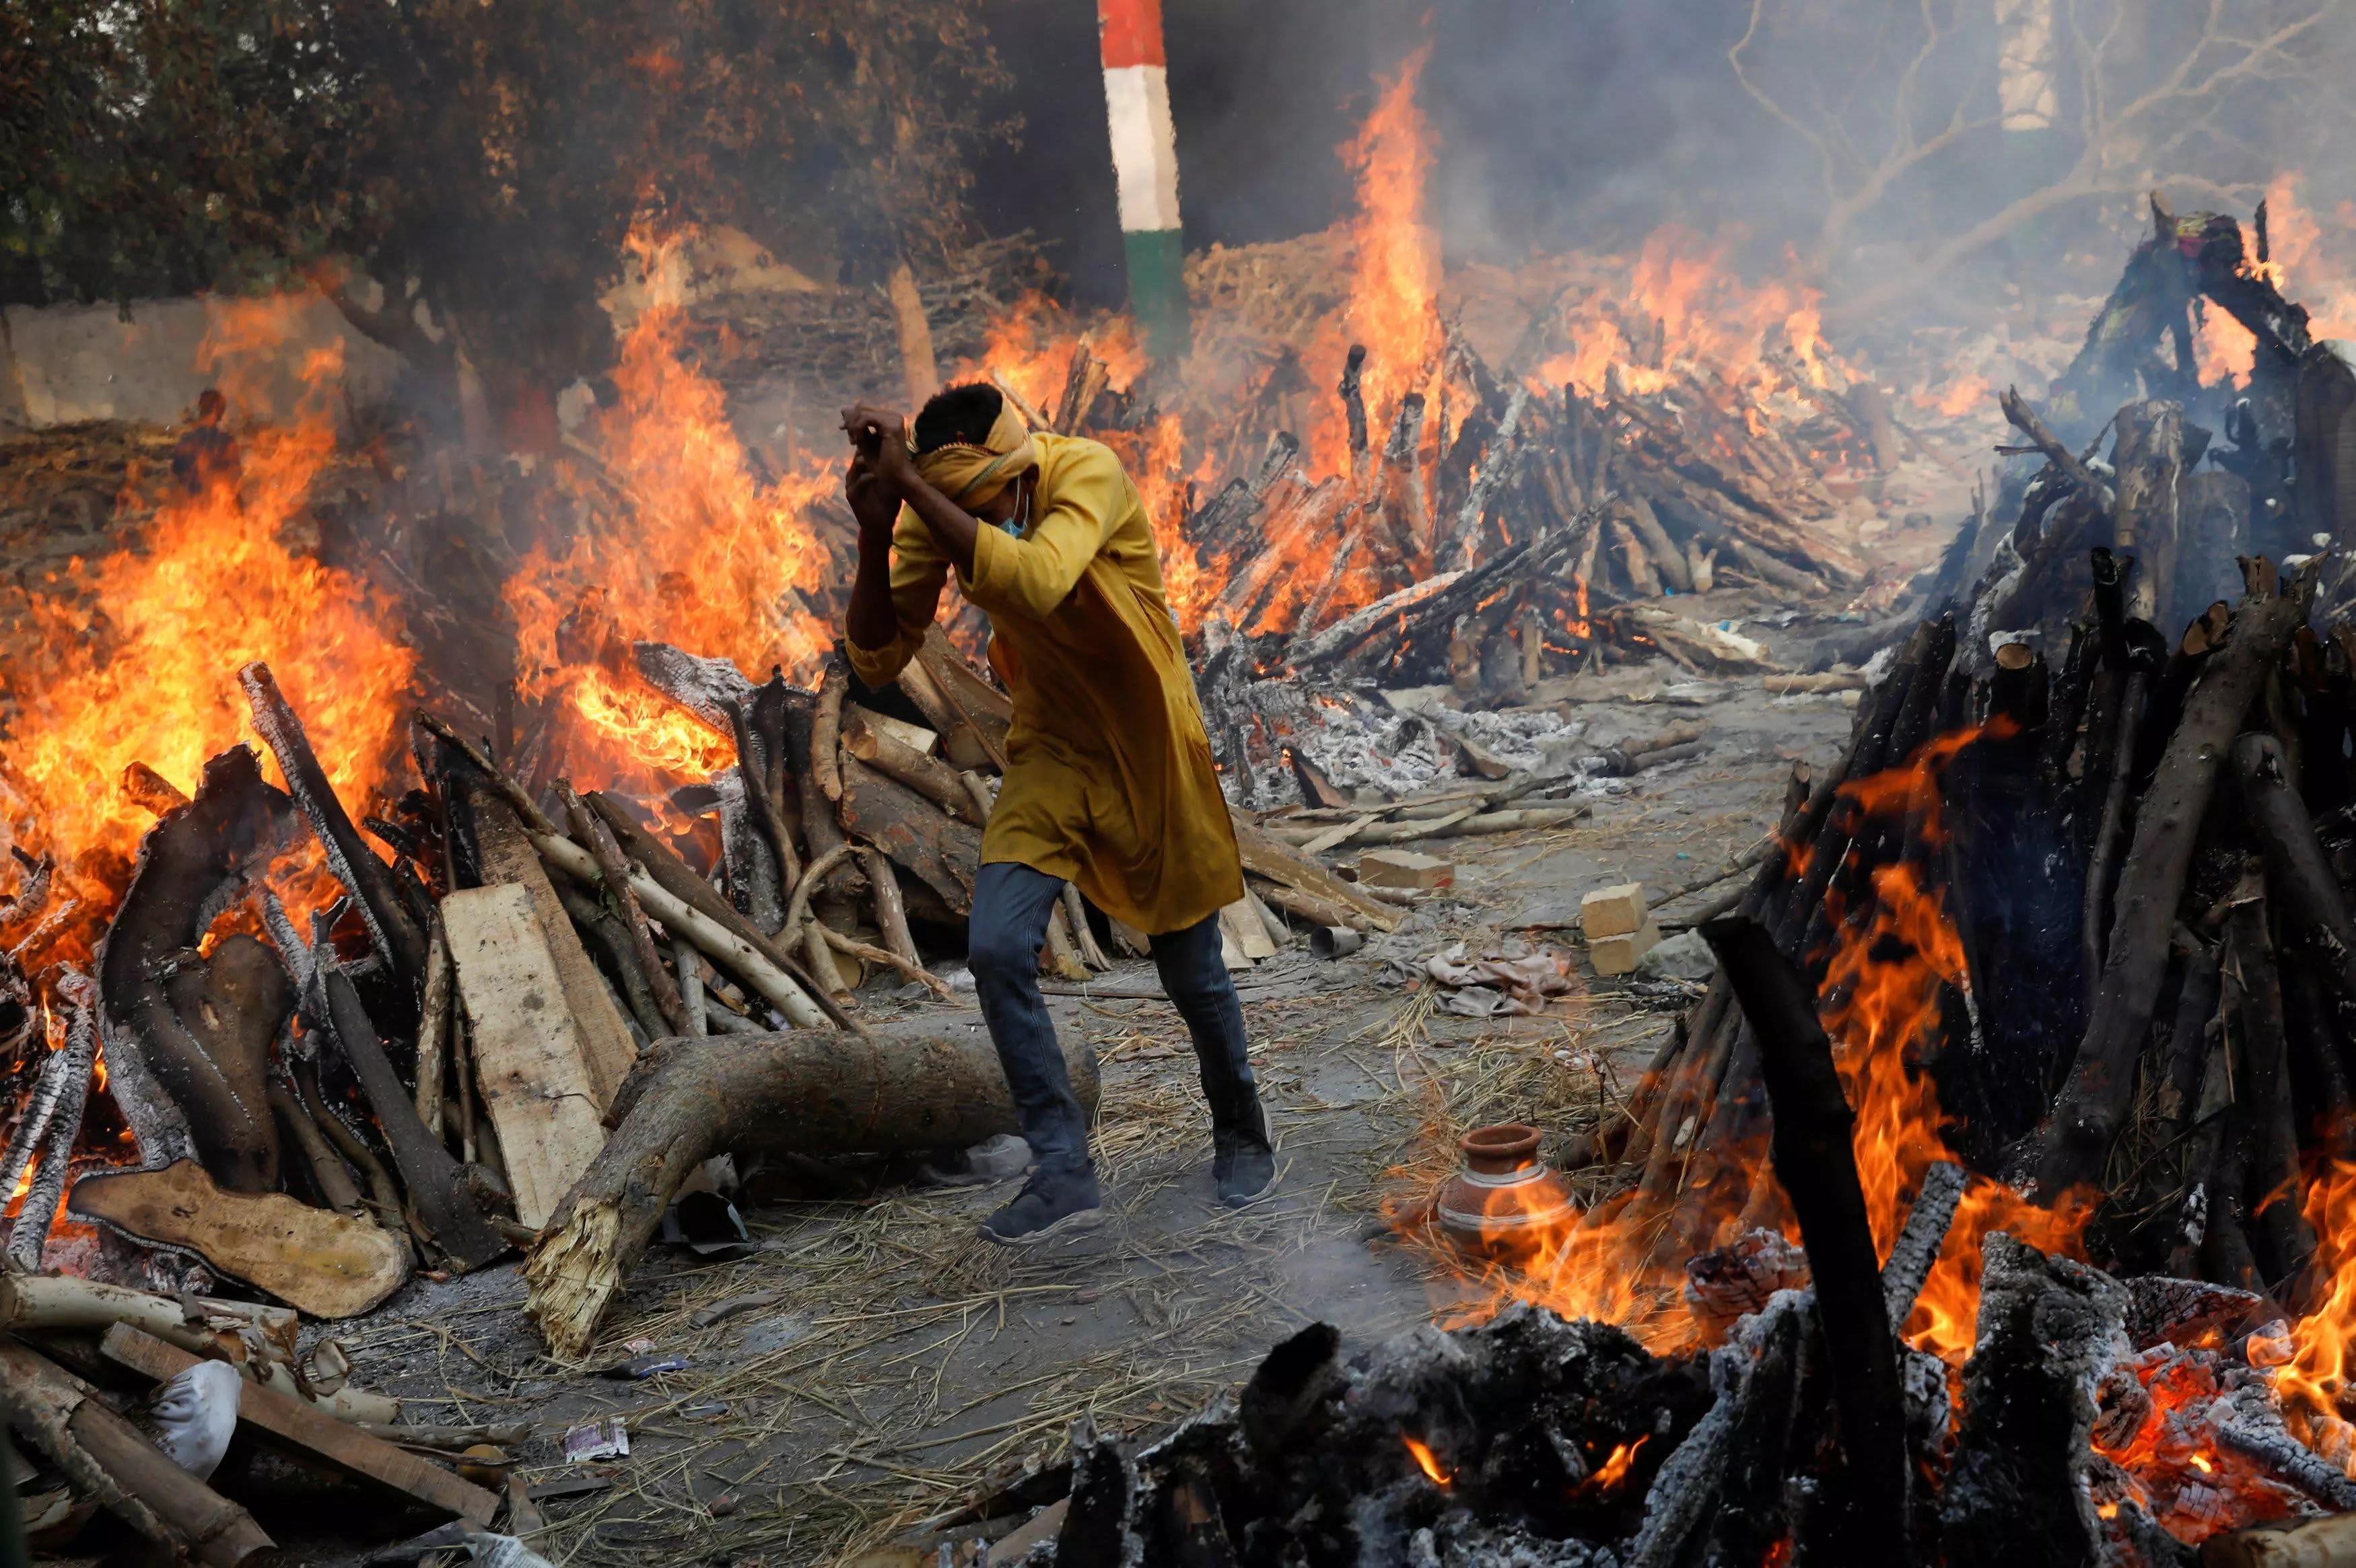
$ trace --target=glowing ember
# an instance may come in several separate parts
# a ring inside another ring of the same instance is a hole
[[[1633,1466],[1636,1453],[1649,1439],[1649,1435],[1638,1437],[1633,1443],[1625,1443],[1615,1445],[1602,1466],[1596,1469],[1580,1487],[1581,1492],[1601,1492],[1612,1489],[1624,1480]]]

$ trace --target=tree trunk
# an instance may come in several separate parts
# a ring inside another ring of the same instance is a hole
[[[668,1043],[644,1056],[615,1103],[619,1124],[597,1159],[561,1202],[527,1264],[527,1310],[559,1360],[576,1360],[588,1350],[602,1316],[648,1243],[672,1196],[703,1160],[721,1151],[820,1155],[958,1147],[1020,1128],[994,1050],[978,1030],[948,1038],[909,1033],[865,1039],[834,1031],[800,1031]],[[1067,1035],[1063,1050],[1083,1110],[1093,1115],[1098,1088],[1094,1054],[1076,1035]]]

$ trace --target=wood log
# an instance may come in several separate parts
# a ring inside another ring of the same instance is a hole
[[[2109,744],[2100,749],[2107,752],[2110,766],[2089,859],[2082,925],[2082,951],[2091,1006],[2106,952],[2111,915],[2110,897],[2128,807],[2128,794],[2147,692],[2160,664],[2158,650],[2137,645],[2119,686],[2115,731]]]
[[[382,1488],[398,1496],[488,1529],[500,1501],[496,1495],[354,1426],[324,1414],[312,1406],[263,1386],[241,1388],[237,1418],[308,1459],[321,1461],[337,1473]],[[110,1360],[160,1382],[197,1364],[200,1358],[127,1324],[117,1323],[105,1331],[100,1349]]]
[[[24,1330],[102,1330],[115,1324],[128,1324],[198,1354],[238,1360],[266,1348],[290,1359],[294,1355],[300,1317],[293,1308],[208,1296],[172,1297],[70,1275],[0,1274],[0,1328],[13,1334]],[[240,1337],[240,1330],[252,1330],[255,1346]]]
[[[1401,561],[1414,561],[1428,549],[1431,520],[1426,496],[1420,453],[1427,402],[1422,392],[1410,391],[1401,396],[1396,418],[1383,451],[1378,507],[1393,555]]]
[[[2195,687],[2142,804],[2115,898],[2110,944],[2094,1010],[2042,1139],[2037,1168],[2039,1194],[2051,1203],[2079,1184],[2097,1180],[2134,1092],[2134,1065],[2150,1027],[2175,917],[2190,866],[2197,828],[2213,791],[2217,770],[2268,673],[2306,616],[2308,586],[2304,580],[2281,595],[2254,590],[2244,597],[2227,642]]]
[[[989,767],[1002,773],[1007,763],[1006,741],[1014,716],[1011,699],[979,674],[954,646],[938,623],[927,624],[912,663],[916,663],[958,722],[943,736],[952,762],[960,768]],[[953,739],[961,730],[970,733],[971,748]],[[958,760],[978,751],[973,760]]]
[[[946,815],[921,795],[852,758],[839,759],[842,792],[837,809],[843,831],[873,845],[932,889],[958,915],[969,914],[980,863],[980,831]]]
[[[267,665],[256,660],[241,667],[239,677],[252,709],[256,729],[278,760],[291,793],[320,839],[330,869],[353,895],[379,955],[412,985],[423,986],[427,947],[425,935],[399,895],[390,868],[366,846],[332,788],[294,710],[279,689]]]
[[[133,876],[96,955],[102,1036],[112,1091],[148,1162],[160,1164],[193,1151],[224,1182],[239,1190],[266,1190],[274,1186],[278,1149],[257,1064],[249,1051],[219,1061],[174,1002],[165,978],[186,965],[218,910],[234,898],[298,828],[290,799],[263,782],[254,752],[240,745],[207,762],[194,801],[162,818],[142,839]]]
[[[1325,923],[1368,926],[1387,933],[1396,928],[1403,915],[1346,883],[1253,825],[1237,819],[1234,826],[1243,868],[1263,879],[1327,904],[1352,911],[1356,918],[1348,921]]]
[[[80,1381],[21,1343],[0,1341],[0,1389],[5,1389],[12,1423],[81,1488],[141,1536],[201,1563],[227,1568],[276,1554],[275,1544],[242,1507],[222,1497],[175,1463]]]
[[[921,960],[909,927],[897,880],[888,860],[879,850],[862,849],[860,855],[875,894],[875,912],[878,928],[884,939],[884,948],[905,967],[920,967]]]
[[[2309,814],[2293,781],[2280,743],[2271,735],[2254,732],[2241,736],[2233,744],[2233,758],[2244,805],[2265,857],[2267,884],[2277,901],[2287,931],[2306,935],[2314,944],[2342,997],[2356,1004],[2356,921],[2351,921],[2340,884],[2325,857]]]
[[[434,1245],[459,1273],[484,1265],[506,1251],[506,1243],[487,1224],[461,1180],[457,1163],[435,1136],[427,1131],[386,1058],[379,1036],[348,976],[324,951],[319,956],[332,1035],[362,1089],[399,1169],[410,1208],[432,1232]]]
[[[843,789],[835,757],[841,726],[841,713],[850,678],[848,667],[839,655],[830,655],[823,666],[814,710],[809,752],[809,770],[826,803],[839,803]],[[815,842],[810,847],[813,859],[821,851]]]
[[[1668,535],[1649,500],[1640,494],[1632,494],[1627,499],[1624,510],[1626,523],[1643,545],[1651,565],[1663,583],[1678,593],[1695,592],[1696,584],[1685,555]]]
[[[624,1093],[619,1125],[598,1159],[566,1199],[525,1268],[530,1289],[526,1310],[559,1360],[576,1360],[586,1351],[605,1311],[653,1234],[664,1209],[694,1168],[716,1152],[824,1155],[964,1147],[1019,1127],[1001,1070],[987,1038],[969,1030],[948,1039],[883,1030],[869,1038],[811,1030],[719,1039],[650,1051]],[[1075,1093],[1091,1115],[1098,1097],[1094,1053],[1072,1030],[1063,1046]]]
[[[9,1233],[6,1251],[9,1263],[27,1273],[37,1272],[42,1264],[45,1244],[67,1189],[71,1162],[86,1107],[97,1051],[97,1032],[89,985],[60,985],[72,1010],[59,1082],[67,1090],[55,1104],[45,1130],[41,1157]],[[70,980],[81,979],[69,972]]]
[[[631,944],[622,932],[620,921],[601,897],[567,879],[556,880],[557,897],[583,941],[593,945],[604,960],[608,990],[636,1029],[635,1041],[641,1042],[661,1038],[671,1031],[661,1016]]]
[[[372,1222],[314,1208],[282,1194],[246,1194],[223,1191],[192,1161],[181,1161],[159,1170],[89,1174],[74,1184],[68,1205],[70,1213],[111,1225],[135,1239],[196,1253],[222,1274],[260,1286],[315,1317],[338,1318],[367,1312],[391,1294],[408,1275],[408,1253],[398,1239]]]
[[[1733,916],[1702,928],[1759,1042],[1759,1068],[1774,1111],[1772,1153],[1774,1170],[1799,1220],[1827,1343],[1841,1347],[1829,1367],[1858,1542],[1869,1543],[1877,1561],[1899,1563],[1909,1559],[1905,1425],[1893,1333],[1852,1145],[1853,1121],[1808,985],[1762,923],[1747,916]]]
[[[984,820],[963,780],[963,775],[948,764],[862,725],[850,729],[843,737],[843,751],[877,772],[898,782],[935,803],[955,818],[978,827]]]
[[[364,1205],[369,1216],[398,1239],[409,1226],[399,1188],[371,1148],[330,1109],[320,1089],[315,1062],[298,1057],[290,1065],[288,1075],[308,1119],[360,1176],[369,1193]]]
[[[737,775],[744,784],[748,815],[774,859],[780,895],[789,894],[799,879],[799,864],[791,834],[781,818],[782,797],[771,791],[772,759],[755,733],[751,718],[743,703],[730,708],[731,726],[738,754]],[[597,852],[594,844],[585,846]]]
[[[1100,972],[1111,969],[1112,964],[1097,942],[1087,918],[1085,900],[1074,883],[1066,881],[1060,894],[1061,903],[1081,960],[1087,968]],[[1280,940],[1271,928],[1271,940]]]
[[[907,959],[836,931],[813,917],[805,923],[805,929],[819,939],[831,953],[839,953],[857,959],[862,965],[894,970],[909,980],[927,987],[945,999],[953,995],[948,983],[924,967],[920,962]]]
[[[327,1207],[344,1214],[359,1215],[363,1209],[361,1196],[349,1170],[302,1102],[285,1087],[274,1083],[269,1088],[270,1103],[305,1157],[315,1186]]]
[[[623,930],[670,1034],[689,1033],[684,1003],[657,946],[644,912],[630,887],[628,867],[612,833],[586,806],[567,781],[559,781],[556,792],[565,809],[574,841],[589,851],[598,866],[608,895],[617,906]],[[747,789],[747,799],[760,801],[757,820],[767,826],[766,789]],[[750,763],[740,763],[740,775],[749,765],[759,772],[757,753]],[[741,708],[735,710],[740,730],[747,727]]]
[[[636,895],[672,933],[685,936],[700,949],[740,976],[774,1005],[797,1029],[820,1027],[826,1016],[789,970],[769,961],[764,954],[718,920],[669,893],[639,867],[633,866],[629,880]],[[603,880],[593,857],[568,839],[537,835],[531,841],[545,860],[585,885],[597,886]],[[819,880],[814,865],[796,897]]]
[[[833,1026],[856,1031],[862,1028],[837,1007],[808,971],[778,943],[747,923],[707,881],[694,873],[669,848],[644,830],[617,802],[594,791],[584,799],[610,828],[638,869],[675,901],[705,917],[729,937],[744,944],[808,993]],[[807,869],[795,892],[813,887]],[[699,940],[696,946],[712,957],[711,948]],[[835,848],[841,842],[837,829]],[[674,937],[682,933],[673,926]]]
[[[2102,486],[2078,456],[2052,432],[2014,387],[2008,386],[1999,397],[1999,405],[2008,423],[2020,432],[2077,490],[2098,496]]]
[[[734,903],[759,928],[771,931],[779,925],[784,898],[773,847],[755,821],[750,791],[743,769],[731,767],[714,773],[710,781],[717,798],[720,818],[723,885]]]
[[[442,919],[436,911],[429,923],[427,965],[423,1009],[418,1035],[415,1102],[420,1120],[438,1137],[446,1138],[444,1096],[448,1050],[448,1024],[454,973]]]
[[[2180,403],[2152,400],[2129,403],[2118,410],[2115,419],[2116,482],[2112,549],[2134,552],[2138,563],[2137,578],[2126,609],[2129,616],[2166,625],[2180,624],[2184,607],[2177,584],[2177,565],[2183,526],[2179,512],[2185,471],[2184,417]],[[2196,587],[2204,602],[2208,594]]]
[[[1900,1333],[1935,1264],[1969,1179],[1963,1167],[1951,1161],[1936,1161],[1927,1168],[1906,1222],[1880,1271],[1890,1328],[1893,1334]]]
[[[1658,598],[1662,592],[1662,582],[1642,541],[1633,528],[1624,520],[1615,517],[1607,522],[1614,553],[1633,594],[1640,598]]]
[[[599,1109],[592,1093],[577,1024],[561,1003],[562,990],[531,901],[522,888],[509,884],[455,891],[443,903],[462,997],[470,1020],[477,1083],[507,1156],[518,1221],[536,1231],[602,1147],[605,1136]]]
[[[2098,1417],[2097,1389],[2123,1343],[2126,1287],[2085,1265],[2043,1254],[1999,1230],[1985,1237],[1976,1346],[1964,1371],[1963,1415],[1943,1497],[1940,1539],[1944,1561],[1959,1568],[2006,1568],[2021,1563],[2099,1562],[2104,1539],[2088,1500],[2089,1471],[2098,1461],[2087,1435]]]
[[[62,1145],[70,1156],[95,1069],[99,1044],[89,981],[69,969],[70,984],[60,986],[71,1008],[66,1050],[46,1052],[31,1098],[20,1114],[0,1168],[0,1192],[13,1196],[45,1149]],[[27,1206],[20,1211],[20,1219],[33,1214],[28,1197]],[[48,1206],[53,1214],[56,1200],[53,1196]]]
[[[2245,898],[2234,905],[2228,923],[2227,987],[2240,1021],[2240,1069],[2234,1084],[2236,1105],[2248,1143],[2244,1196],[2260,1238],[2266,1242],[2283,1299],[2301,1305],[2298,1279],[2316,1245],[2315,1234],[2304,1219],[2297,1125],[2293,1111],[2284,1005],[2264,896]]]
[[[684,1007],[688,1015],[689,1034],[701,1038],[711,1032],[702,978],[702,965],[692,945],[685,938],[674,935],[671,944],[672,955]]]

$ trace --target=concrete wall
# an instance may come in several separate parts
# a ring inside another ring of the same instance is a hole
[[[127,315],[113,306],[9,306],[0,314],[0,421],[35,429],[102,419],[166,425],[187,419],[201,389],[219,386],[230,400],[232,421],[293,422],[308,412],[341,419],[345,398],[357,409],[373,408],[389,398],[403,362],[400,356],[356,332],[324,297],[313,291],[253,299],[212,296],[133,302]]]

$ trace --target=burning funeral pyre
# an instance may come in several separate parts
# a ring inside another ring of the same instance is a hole
[[[1977,511],[1938,570],[1911,586],[1869,571],[1842,492],[1906,462],[1912,432],[1823,345],[1804,291],[1735,288],[1665,234],[1612,287],[1554,290],[1494,364],[1438,306],[1436,264],[1411,208],[1411,75],[1368,123],[1339,297],[1298,340],[1238,355],[1240,387],[1156,386],[1119,330],[1075,336],[1044,303],[998,306],[973,363],[1038,427],[1102,439],[1141,476],[1237,816],[1248,894],[1221,917],[1239,965],[1312,928],[1389,931],[1411,901],[1334,874],[1324,851],[1568,822],[1590,780],[1635,768],[1526,699],[1570,673],[1655,656],[1692,673],[1774,669],[1762,643],[1683,609],[1727,582],[1875,618],[1835,685],[1864,690],[1840,764],[1793,783],[1783,826],[1716,941],[1722,971],[1588,1152],[1591,1202],[1460,1264],[1509,1305],[1484,1322],[1347,1354],[1327,1330],[1288,1339],[1238,1396],[1141,1452],[1086,1437],[1045,1561],[1492,1563],[2178,1561],[2211,1536],[2356,1508],[2356,1426],[2340,1403],[2356,1281],[2349,1064],[2351,701],[2340,425],[2356,385],[2227,218],[2162,214],[2050,405],[2000,404],[2044,467]],[[524,472],[339,440],[337,412],[143,462],[145,545],[67,568],[80,592],[28,599],[1,784],[17,870],[0,1016],[22,1091],[4,1157],[15,1205],[0,1294],[5,1387],[51,1466],[145,1536],[235,1563],[267,1543],[234,1503],[146,1472],[78,1377],[230,1360],[294,1438],[480,1525],[503,1500],[383,1444],[455,1444],[454,1429],[410,1429],[241,1286],[323,1319],[364,1314],[421,1268],[460,1274],[523,1250],[535,1327],[573,1362],[708,1156],[961,1148],[1013,1125],[985,1043],[866,1021],[853,997],[872,975],[947,996],[1012,716],[962,613],[888,690],[860,688],[832,647],[852,539],[831,475],[749,451],[689,353],[694,314],[660,299],[631,328],[598,432]],[[1067,890],[1042,963],[1075,981],[1143,944]],[[2210,311],[2249,335],[2248,391],[2201,431]],[[1444,687],[1418,709],[1374,694]]]

